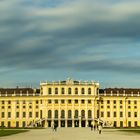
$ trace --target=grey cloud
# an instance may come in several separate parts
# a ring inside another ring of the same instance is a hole
[[[119,3],[114,5],[109,3],[104,6],[96,1],[89,0],[86,2],[79,0],[69,5],[66,3],[57,7],[49,8],[45,7],[41,8],[28,3],[21,3],[24,1],[18,2],[15,0],[14,4],[9,1],[3,2],[3,4],[0,8],[3,6],[2,11],[0,15],[0,21],[2,21],[0,25],[0,66],[2,67],[22,69],[51,69],[55,68],[79,70],[83,71],[102,70],[118,72],[129,72],[134,71],[138,73],[140,67],[136,66],[130,66],[131,63],[127,64],[127,60],[122,64],[117,64],[114,60],[110,61],[106,60],[105,58],[111,59],[111,50],[108,54],[104,53],[105,45],[111,45],[112,51],[118,50],[115,45],[120,43],[121,44],[133,44],[140,36],[140,19],[138,18],[140,15],[140,10],[136,8],[140,3],[137,1],[133,2],[133,3],[137,10],[132,10],[129,3],[130,9],[123,9],[125,3],[127,4],[127,2]],[[93,53],[89,55],[85,53],[88,49],[94,52],[101,50],[99,53]],[[104,58],[99,58],[99,54],[103,54],[101,55]],[[118,11],[120,7],[121,11]],[[129,49],[130,46],[126,47]],[[95,1],[95,6],[93,5]],[[5,6],[8,4],[10,6]]]

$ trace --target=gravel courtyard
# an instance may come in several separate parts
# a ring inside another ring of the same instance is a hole
[[[117,140],[139,140],[140,138],[140,134],[138,134],[123,132],[118,131],[115,129],[103,129],[103,131],[101,135],[99,135],[97,131],[91,131],[90,128],[60,128],[56,131],[58,132],[53,132],[52,129],[37,129],[39,130],[34,129],[29,131],[29,132],[17,134],[15,135],[3,137],[0,137],[0,140],[73,140],[71,139],[78,140],[112,140],[110,139]]]

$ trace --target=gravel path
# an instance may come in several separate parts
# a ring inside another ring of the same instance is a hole
[[[140,135],[138,134],[128,133],[124,132],[120,132],[115,129],[103,129],[103,130],[102,134],[98,134],[98,133],[96,130],[95,132],[90,130],[89,128],[58,128],[57,132],[54,132],[50,129],[41,129],[35,130],[37,129],[31,130],[29,132],[17,134],[15,135],[3,137],[0,137],[0,140],[138,140],[140,139]]]

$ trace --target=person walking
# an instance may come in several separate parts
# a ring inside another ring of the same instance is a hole
[[[91,132],[93,129],[93,125],[91,123],[91,127],[90,125],[91,128]]]
[[[98,127],[99,134],[101,134],[102,130],[102,126],[100,124]]]

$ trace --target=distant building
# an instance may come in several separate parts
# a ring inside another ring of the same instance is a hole
[[[140,89],[129,89],[117,88],[99,89],[99,84],[93,81],[87,82],[89,81],[76,81],[72,79],[68,79],[64,81],[40,82],[40,89],[24,88],[16,88],[6,89],[0,88],[0,126],[11,127],[35,127],[39,126],[44,127],[50,127],[54,124],[60,127],[84,127],[91,126],[91,124],[96,125],[100,123],[107,127],[135,127],[140,126]]]

